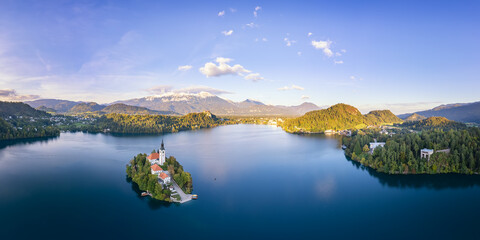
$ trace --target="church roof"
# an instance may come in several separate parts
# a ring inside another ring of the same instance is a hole
[[[154,160],[159,159],[159,153],[154,153],[150,154],[147,158],[149,160]]]

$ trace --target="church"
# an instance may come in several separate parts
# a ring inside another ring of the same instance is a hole
[[[162,165],[165,163],[165,159],[166,157],[164,143],[162,138],[162,142],[159,150],[156,151],[158,152],[151,153],[147,158],[151,165],[155,164]]]

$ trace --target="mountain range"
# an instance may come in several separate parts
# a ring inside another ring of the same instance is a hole
[[[153,114],[182,115],[195,112],[209,111],[216,115],[245,116],[299,116],[311,111],[320,109],[320,107],[312,103],[306,102],[297,106],[268,105],[258,101],[248,99],[241,102],[236,102],[224,99],[210,93],[204,92],[198,93],[168,93],[160,95],[119,101],[110,104],[102,105],[92,102],[77,102],[65,100],[51,99],[43,99],[24,102],[35,108],[52,109],[59,113],[75,114],[87,112],[108,113],[147,114]]]
[[[480,102],[475,102],[471,103],[459,103],[453,104],[441,105],[432,109],[423,111],[416,112],[414,113],[424,117],[444,117],[450,120],[458,121],[459,122],[463,122],[480,123]],[[413,114],[403,114],[397,116],[405,120]]]

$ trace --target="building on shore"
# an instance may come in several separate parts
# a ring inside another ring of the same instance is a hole
[[[159,174],[163,173],[163,169],[158,165],[157,164],[153,164],[152,166],[151,164],[151,173],[154,174]]]
[[[430,158],[430,157],[434,152],[434,150],[433,149],[429,149],[423,148],[425,149],[421,149],[420,152],[421,158],[426,158],[427,160],[428,162]]]
[[[170,176],[168,176],[165,172],[161,172],[158,176],[158,178],[162,180],[164,184],[166,184],[170,183],[171,179]]]
[[[385,143],[386,142],[377,142],[376,138],[375,140],[374,138],[374,142],[371,142],[369,143],[370,147],[370,154],[373,154],[375,148],[380,147],[384,147]]]
[[[430,156],[434,154],[435,153],[443,153],[448,154],[450,153],[450,149],[445,149],[439,150],[427,149],[425,148],[420,150],[420,154],[421,158],[426,158],[428,162],[430,160]]]

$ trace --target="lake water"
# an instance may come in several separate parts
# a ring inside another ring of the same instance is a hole
[[[306,136],[289,134],[271,126],[236,125],[164,135],[134,136],[119,136],[100,134],[66,133],[57,138],[31,141],[4,142],[0,147],[0,239],[178,239],[192,238],[201,239],[247,239],[394,238],[479,238],[478,226],[480,213],[480,176],[445,175],[427,176],[391,176],[374,172],[346,159],[336,139],[318,135]],[[126,179],[125,166],[133,156],[139,153],[150,153],[164,138],[167,156],[173,155],[192,174],[195,192],[200,198],[181,205],[164,203],[140,197],[137,188]]]

